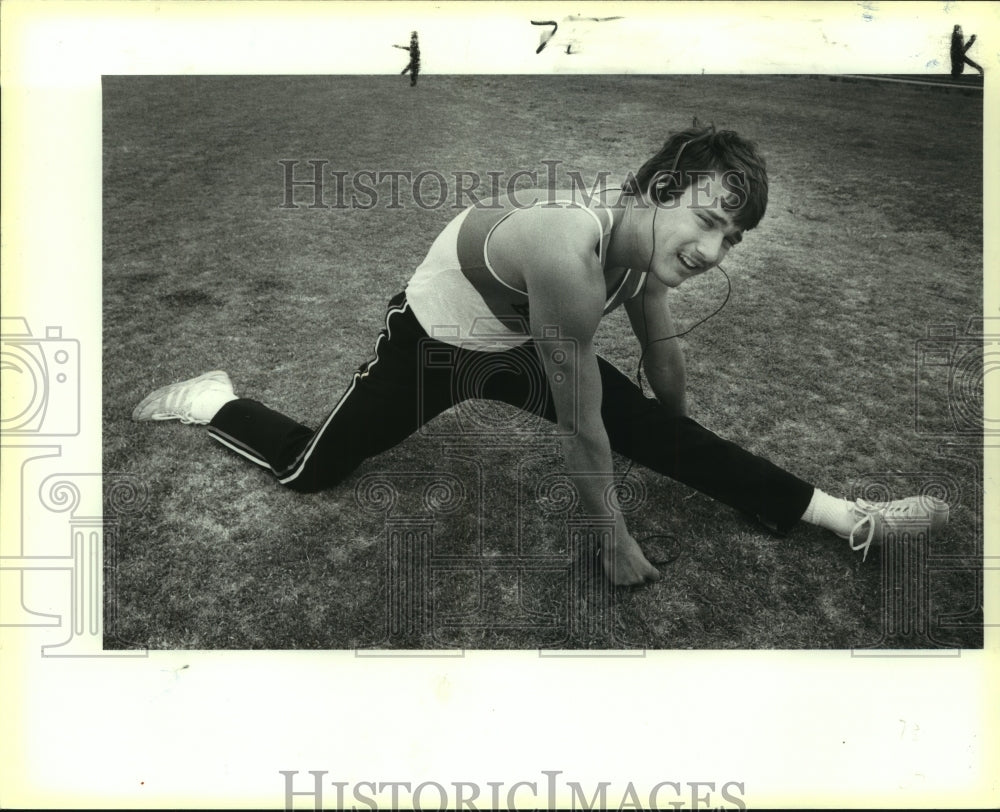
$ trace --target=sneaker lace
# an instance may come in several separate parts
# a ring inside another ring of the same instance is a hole
[[[848,541],[853,551],[863,550],[863,556],[862,561],[865,561],[875,533],[876,526],[874,512],[866,512],[857,522],[852,529],[848,537]],[[867,524],[868,527],[867,534],[863,541],[856,542],[855,534]]]
[[[876,517],[880,516],[889,523],[896,519],[908,519],[919,513],[914,503],[908,500],[902,500],[880,504],[858,500],[857,507],[864,513],[853,527],[848,537],[849,543],[853,551],[863,550],[863,562],[865,561],[875,534],[877,525]],[[855,534],[866,525],[868,529],[864,540],[856,542]]]

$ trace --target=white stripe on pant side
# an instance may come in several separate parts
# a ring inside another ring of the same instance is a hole
[[[279,478],[280,484],[287,484],[295,480],[302,472],[309,460],[318,442],[342,406],[348,399],[354,390],[358,382],[365,377],[378,362],[378,354],[379,346],[383,338],[391,340],[391,328],[389,322],[392,315],[405,312],[408,307],[409,303],[405,301],[401,307],[390,309],[387,313],[385,321],[385,333],[380,333],[374,345],[374,358],[368,364],[364,373],[355,373],[352,383],[328,417],[321,428],[316,432],[300,456],[299,460],[293,465],[293,473]]]
[[[254,453],[245,446],[236,444],[236,441],[226,435],[219,433],[217,429],[209,429],[209,435],[215,440],[229,449],[262,467],[271,469],[268,462]]]

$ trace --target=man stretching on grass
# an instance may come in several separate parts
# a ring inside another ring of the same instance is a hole
[[[336,486],[364,460],[393,447],[441,412],[471,397],[503,401],[551,420],[562,438],[565,465],[576,486],[583,511],[614,527],[599,549],[605,574],[616,584],[638,584],[660,578],[629,533],[616,502],[612,450],[759,519],[768,529],[785,534],[800,520],[825,527],[867,555],[870,544],[895,528],[923,524],[930,533],[947,523],[948,506],[937,498],[913,497],[883,504],[837,499],[767,461],[715,435],[686,415],[684,363],[668,301],[669,290],[717,266],[765,214],[768,190],[765,164],[752,145],[734,133],[696,125],[676,134],[619,190],[607,190],[581,203],[557,194],[525,192],[468,208],[444,228],[404,290],[392,299],[371,360],[361,366],[335,408],[317,429],[308,428],[254,400],[237,397],[226,373],[219,371],[158,389],[135,407],[134,420],[170,420],[205,424],[216,441],[271,471],[282,485],[303,492]],[[641,348],[640,362],[655,397],[647,397],[633,381],[597,354],[593,339],[602,316],[623,304]],[[493,370],[493,374],[463,375],[469,369]]]

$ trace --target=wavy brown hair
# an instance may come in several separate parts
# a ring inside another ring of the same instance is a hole
[[[723,201],[723,208],[732,213],[734,223],[745,231],[754,228],[764,216],[768,200],[768,180],[765,161],[753,143],[731,130],[718,130],[711,124],[704,126],[695,118],[691,127],[671,134],[659,151],[642,165],[638,172],[630,177],[623,186],[624,192],[646,199],[653,197],[660,203],[671,201],[707,172],[719,173],[729,193]]]

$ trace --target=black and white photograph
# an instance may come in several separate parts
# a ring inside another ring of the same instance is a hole
[[[148,491],[146,506],[125,519],[106,586],[105,645],[159,648],[745,649],[982,647],[977,570],[981,566],[982,290],[982,94],[976,82],[820,76],[425,76],[416,93],[398,77],[104,77],[104,474],[135,477]],[[882,606],[887,582],[899,594],[900,611]]]
[[[0,759],[19,779],[14,805],[201,808],[726,808],[988,806],[998,800],[988,767],[995,730],[995,592],[996,340],[995,133],[998,14],[989,4],[469,3],[120,3],[36,5],[23,0],[6,7],[4,217],[2,634],[26,664],[5,674],[24,693],[25,747]],[[54,713],[113,740],[117,769],[90,768],[79,737],[53,739]],[[98,701],[51,702],[70,672]],[[497,727],[501,747],[471,746],[472,732]],[[606,744],[633,729],[637,739],[615,756]],[[33,776],[70,762],[51,786]]]

